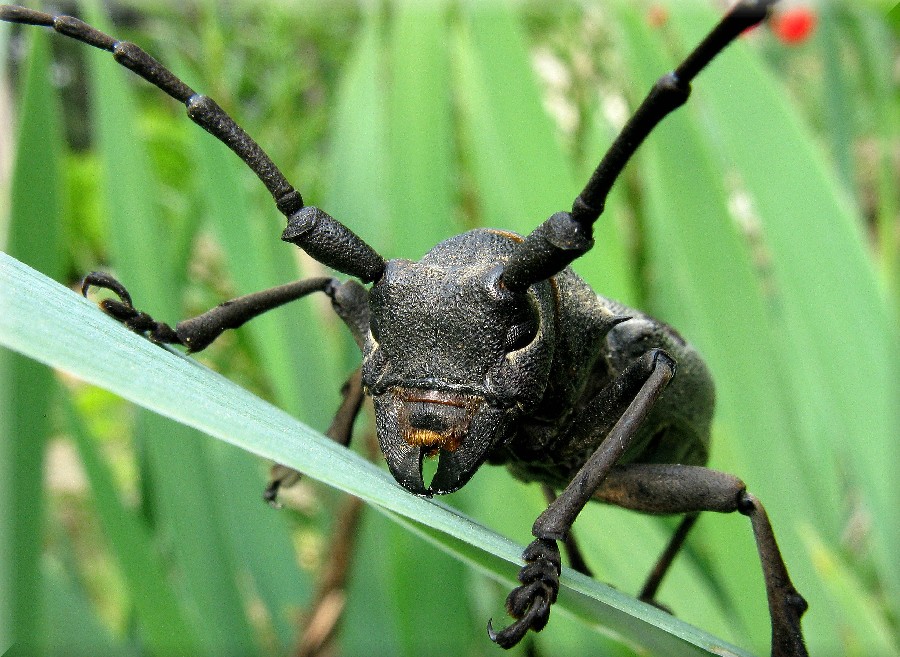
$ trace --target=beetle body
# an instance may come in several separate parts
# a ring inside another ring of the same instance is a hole
[[[586,412],[589,402],[642,353],[662,348],[678,362],[679,375],[663,394],[622,462],[705,464],[713,406],[712,382],[699,354],[669,326],[597,294],[569,268],[519,294],[505,289],[499,276],[505,262],[523,238],[513,233],[479,228],[439,243],[418,262],[394,260],[387,263],[385,276],[370,290],[368,302],[370,325],[364,340],[363,383],[374,399],[380,445],[395,478],[410,491],[424,495],[449,493],[463,486],[482,463],[505,464],[517,478],[563,488],[612,428],[593,424],[594,431],[578,430],[598,420]],[[434,481],[427,488],[420,478],[423,458],[441,456]]]
[[[104,312],[152,340],[200,351],[224,332],[274,308],[314,292],[326,293],[361,349],[362,364],[327,434],[349,444],[364,389],[373,397],[379,442],[391,473],[403,488],[422,497],[452,492],[465,485],[484,462],[507,466],[515,476],[559,492],[531,527],[535,540],[524,550],[518,585],[506,599],[513,623],[497,633],[488,622],[489,638],[507,649],[546,624],[560,587],[561,561],[558,542],[571,549],[571,525],[588,502],[598,499],[640,512],[684,515],[683,520],[638,597],[652,603],[660,582],[696,518],[702,511],[739,512],[750,518],[762,566],[772,623],[772,657],[807,657],[799,621],[807,604],[792,585],[763,507],[737,477],[705,468],[714,398],[710,376],[698,353],[667,325],[594,293],[568,266],[594,246],[593,226],[602,214],[609,191],[633,153],[664,117],[687,101],[693,78],[739,35],[766,18],[773,0],[744,0],[731,9],[674,71],[660,77],[608,150],[569,211],[556,212],[524,237],[500,230],[473,230],[439,243],[419,261],[385,260],[369,244],[323,210],[308,205],[259,145],[213,100],[195,91],[137,46],[114,38],[76,19],[13,6],[0,6],[0,20],[44,26],[111,53],[116,60],[185,105],[189,117],[236,153],[267,188],[288,223],[282,236],[322,264],[360,280],[343,282],[327,277],[297,281],[240,297],[171,327],[136,309],[125,287],[106,273],[88,274],[81,288],[106,287],[119,297],[100,302]],[[278,466],[265,498],[273,502],[279,489],[300,476]],[[434,478],[426,485],[421,472],[424,458],[439,458]]]

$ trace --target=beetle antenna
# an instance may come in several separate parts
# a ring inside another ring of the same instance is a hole
[[[714,58],[743,32],[763,21],[776,0],[743,0],[732,9],[674,71],[661,77],[626,124],[593,173],[588,183],[573,203],[571,212],[556,212],[526,237],[506,263],[502,279],[506,288],[513,291],[523,291],[535,283],[555,275],[593,247],[592,226],[602,213],[610,189],[631,157],[643,141],[667,115],[685,103],[690,95],[692,79]]]
[[[116,61],[185,105],[189,118],[231,149],[251,169],[270,192],[278,208],[288,219],[288,226],[282,238],[299,246],[323,264],[367,282],[379,279],[384,269],[384,260],[375,250],[343,224],[319,209],[305,206],[302,196],[287,180],[265,151],[211,98],[196,92],[159,62],[135,44],[118,40],[74,17],[47,13],[14,5],[1,5],[0,20],[17,23],[48,27],[61,34],[111,53]]]

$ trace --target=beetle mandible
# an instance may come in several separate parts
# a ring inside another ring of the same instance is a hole
[[[288,222],[281,239],[295,244],[323,264],[362,282],[322,278],[304,280],[241,297],[171,327],[136,309],[126,288],[109,275],[95,272],[85,277],[81,288],[104,287],[119,297],[99,302],[106,313],[154,341],[201,351],[223,333],[269,310],[314,292],[325,292],[362,352],[361,386],[374,400],[378,440],[392,476],[410,493],[425,496],[450,493],[464,486],[483,463],[506,465],[515,476],[560,492],[533,524],[534,541],[524,550],[519,586],[507,597],[507,609],[515,622],[497,632],[488,621],[489,638],[506,649],[545,625],[559,589],[560,557],[558,542],[566,540],[577,516],[589,501],[598,500],[645,513],[683,514],[685,518],[639,597],[649,601],[698,514],[703,511],[740,512],[750,518],[762,565],[772,624],[772,656],[806,656],[799,620],[808,605],[792,585],[764,509],[737,477],[705,468],[714,398],[711,378],[700,356],[672,327],[595,293],[567,266],[593,247],[592,226],[602,213],[609,190],[636,149],[666,115],[687,101],[692,79],[744,30],[764,21],[774,0],[744,0],[732,9],[674,71],[660,78],[613,143],[569,211],[556,212],[525,237],[501,230],[476,229],[439,243],[419,261],[385,260],[363,240],[321,209],[308,205],[259,146],[211,98],[197,93],[135,44],[117,40],[75,18],[7,5],[0,7],[0,19],[45,27],[112,53],[117,61],[186,105],[189,117],[232,149],[263,182]],[[350,394],[338,413],[332,434],[347,443],[360,398]],[[266,496],[273,501],[280,487],[294,482],[298,474],[277,466]],[[438,457],[437,471],[428,485],[422,480],[423,459]]]

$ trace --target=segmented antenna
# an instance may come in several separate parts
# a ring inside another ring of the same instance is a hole
[[[117,40],[75,17],[48,13],[13,5],[1,5],[0,20],[16,23],[48,27],[61,34],[111,53],[116,61],[185,105],[189,118],[231,149],[251,169],[270,192],[280,212],[288,218],[288,226],[282,238],[302,248],[323,264],[367,282],[379,279],[384,269],[384,260],[373,248],[340,222],[321,210],[305,206],[302,196],[288,181],[264,150],[210,97],[197,93],[158,61],[132,42]]]
[[[523,291],[533,284],[555,275],[593,246],[592,227],[603,211],[608,193],[629,160],[644,140],[667,115],[685,103],[691,92],[690,84],[696,75],[745,30],[764,21],[774,0],[744,0],[732,9],[674,71],[660,78],[624,127],[598,165],[584,189],[574,200],[571,212],[556,212],[526,237],[506,263],[502,279],[504,286],[511,291]]]

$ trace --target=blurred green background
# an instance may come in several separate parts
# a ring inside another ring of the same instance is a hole
[[[619,181],[597,231],[597,247],[575,267],[596,289],[672,322],[709,360],[720,395],[711,465],[738,474],[767,506],[795,583],[811,604],[804,625],[811,655],[897,655],[900,614],[900,521],[893,487],[898,459],[898,300],[900,293],[900,122],[898,17],[890,2],[836,2],[783,5],[816,23],[808,35],[763,26],[747,35],[699,77],[690,104],[660,126]],[[417,258],[444,237],[481,225],[527,232],[556,210],[568,208],[631,107],[712,26],[723,7],[701,2],[323,2],[119,3],[104,18],[86,4],[64,8],[146,48],[195,88],[214,97],[265,148],[309,203],[329,211],[388,257]],[[6,351],[0,353],[0,469],[5,590],[0,590],[3,634],[28,655],[295,655],[348,498],[305,479],[277,513],[260,503],[267,463]],[[232,154],[185,118],[182,107],[120,67],[110,55],[36,28],[1,28],[0,239],[4,251],[68,285],[92,269],[108,269],[127,285],[140,309],[173,323],[233,296],[321,272],[321,266],[278,240],[284,222],[263,188]],[[329,609],[344,608],[333,655],[499,655],[484,633],[486,618],[501,619],[506,590],[366,508],[352,552],[346,591]],[[313,297],[272,313],[221,339],[197,358],[320,430],[325,430],[359,354],[325,300]],[[681,618],[759,654],[768,653],[768,618],[758,561],[746,518],[703,515],[659,597]],[[638,589],[675,523],[593,505],[576,524],[578,538],[599,578],[631,593]],[[523,545],[543,504],[540,491],[487,466],[449,502]],[[560,613],[520,654],[642,654]],[[357,449],[366,452],[369,416],[359,423]]]

